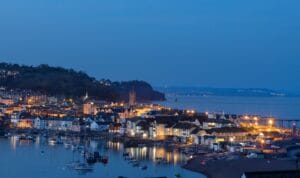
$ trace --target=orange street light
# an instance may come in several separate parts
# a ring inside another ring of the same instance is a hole
[[[269,118],[268,123],[271,127],[274,123],[275,122],[271,119],[270,120]]]

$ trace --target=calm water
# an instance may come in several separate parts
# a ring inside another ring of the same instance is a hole
[[[1,157],[0,162],[0,170],[1,178],[66,178],[116,178],[119,176],[125,176],[129,178],[142,178],[152,176],[166,176],[169,178],[173,178],[175,174],[180,173],[183,178],[203,178],[204,176],[180,168],[180,165],[186,158],[182,155],[174,151],[167,151],[162,148],[137,148],[125,149],[121,143],[117,143],[97,141],[90,141],[86,142],[86,146],[92,151],[100,151],[100,154],[109,156],[109,163],[105,165],[98,163],[94,165],[94,169],[92,172],[84,173],[80,173],[66,167],[66,163],[83,159],[79,152],[74,152],[71,150],[64,147],[64,145],[49,146],[43,139],[39,139],[34,143],[26,141],[18,141],[13,137],[8,139],[0,139],[0,153]],[[123,157],[124,149],[137,159],[141,161],[141,165],[147,165],[148,169],[144,171],[137,167],[131,166]],[[162,157],[171,162],[168,164],[155,164],[154,161],[156,157]]]
[[[158,103],[170,107],[182,109],[194,109],[198,111],[203,111],[218,112],[223,111],[226,113],[249,114],[257,114],[265,116],[272,116],[280,118],[300,119],[300,97],[243,97],[221,96],[173,96],[167,95],[167,101]],[[177,98],[177,102],[175,102],[175,98]]]

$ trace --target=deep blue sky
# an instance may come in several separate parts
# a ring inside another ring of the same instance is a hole
[[[0,61],[34,65],[42,63],[58,66],[70,67],[84,71],[98,78],[109,78],[113,80],[122,80],[139,79],[148,81],[157,86],[174,85],[223,87],[262,87],[300,91],[300,0],[294,0],[197,0],[66,0],[0,0]]]

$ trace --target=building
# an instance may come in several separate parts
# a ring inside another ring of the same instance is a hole
[[[71,131],[73,127],[74,118],[69,117],[59,118],[52,117],[50,118],[40,118],[38,117],[33,120],[33,128],[38,129],[42,129],[40,130],[46,129],[50,130],[65,131]]]
[[[206,130],[207,133],[211,135],[215,136],[220,139],[222,139],[228,141],[232,140],[233,138],[236,141],[242,141],[246,140],[248,133],[245,129],[236,127],[224,127],[220,128],[216,128],[208,130]]]
[[[129,93],[129,104],[130,106],[134,106],[136,103],[136,94],[134,90],[131,90]]]
[[[0,97],[0,103],[7,105],[7,106],[12,105],[15,103],[13,99],[8,98]]]
[[[185,143],[189,141],[192,142],[191,133],[192,135],[193,130],[197,129],[197,126],[193,124],[189,123],[180,123],[180,122],[176,124],[172,127],[172,135],[178,137],[180,142]]]
[[[84,104],[83,105],[83,114],[90,115],[91,115],[95,114],[96,110],[95,105],[94,107],[94,102],[88,102]]]
[[[27,96],[26,99],[26,103],[29,105],[39,105],[46,104],[47,102],[47,96],[45,95],[30,95],[32,96]]]
[[[236,125],[232,122],[228,120],[224,119],[206,119],[201,121],[200,120],[203,129],[210,129],[217,128],[228,127],[232,127]]]
[[[164,139],[169,136],[173,136],[173,126],[179,121],[179,117],[175,116],[156,116],[154,120],[152,124],[151,123],[150,132],[150,138],[160,139]]]
[[[134,117],[136,118],[132,118],[126,119],[126,127],[127,135],[129,136],[133,136],[131,137],[139,136],[142,132],[141,130],[142,126],[141,128],[141,123],[147,122],[146,121],[146,120],[142,118],[138,117]]]

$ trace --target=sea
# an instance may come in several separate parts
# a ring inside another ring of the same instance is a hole
[[[187,96],[189,95],[180,96],[167,94],[166,96],[167,100],[162,102],[155,102],[164,106],[169,107],[180,109],[193,109],[199,112],[223,112],[229,114],[252,114],[264,116],[270,116],[281,119],[289,119],[300,120],[300,97],[286,97],[282,96],[262,97],[240,96]]]

